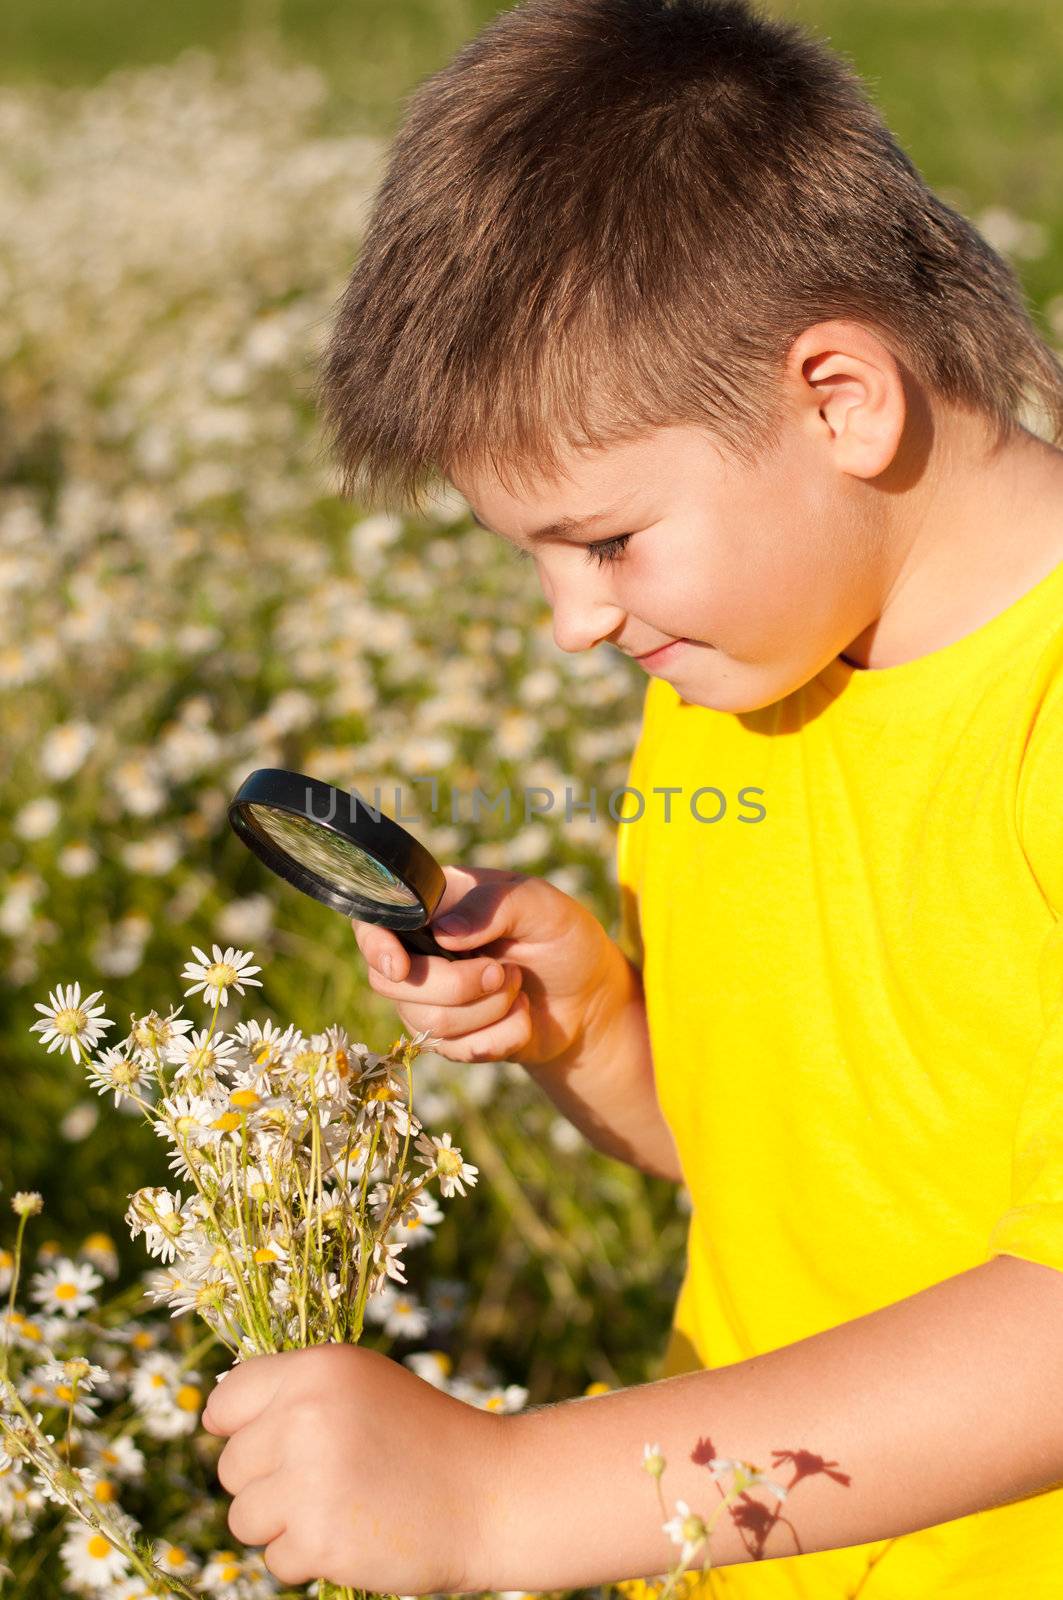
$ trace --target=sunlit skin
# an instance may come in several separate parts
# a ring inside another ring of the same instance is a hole
[[[1063,560],[1063,453],[1025,430],[996,450],[983,417],[933,398],[885,342],[860,323],[833,319],[808,328],[794,341],[781,376],[785,420],[778,448],[750,469],[726,456],[706,429],[684,426],[657,427],[611,449],[564,453],[562,477],[521,481],[519,494],[495,475],[452,468],[447,474],[482,523],[534,559],[559,648],[574,653],[605,643],[636,656],[680,638],[690,642],[653,670],[670,681],[688,703],[741,712],[773,703],[807,682],[839,654],[858,668],[881,669],[930,653],[969,633],[1009,606]],[[531,532],[566,517],[579,518],[604,510],[612,513],[585,530],[533,543]]]

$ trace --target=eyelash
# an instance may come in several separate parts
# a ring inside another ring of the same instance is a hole
[[[625,534],[585,546],[585,555],[588,560],[594,559],[600,566],[620,560],[628,542],[634,536],[630,534]]]
[[[619,561],[628,542],[634,535],[626,534],[593,544],[583,546],[586,559],[596,561],[599,566]],[[516,552],[519,560],[532,560],[531,551],[520,549]]]

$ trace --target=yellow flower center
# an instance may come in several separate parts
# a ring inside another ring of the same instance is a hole
[[[260,1096],[252,1089],[244,1088],[235,1090],[231,1093],[230,1100],[232,1105],[241,1109],[249,1109],[260,1103]]]
[[[460,1151],[445,1147],[437,1148],[437,1168],[440,1173],[447,1175],[457,1175],[461,1173],[463,1163]]]
[[[230,987],[237,981],[238,971],[231,963],[221,962],[214,962],[206,970],[206,979],[209,986],[219,989]]]
[[[223,1132],[232,1131],[240,1126],[241,1118],[239,1112],[227,1112],[222,1114],[210,1124],[212,1128]]]
[[[256,1250],[253,1254],[253,1261],[262,1264],[272,1263],[280,1259],[275,1250],[269,1246],[265,1246]]]
[[[196,1385],[182,1385],[177,1391],[175,1398],[176,1406],[185,1411],[195,1411],[199,1409],[202,1396],[201,1390]]]
[[[79,1292],[77,1285],[66,1281],[56,1283],[54,1292],[57,1299],[64,1301],[68,1301],[76,1298]]]
[[[110,1252],[114,1250],[114,1242],[106,1233],[96,1232],[89,1235],[85,1240],[83,1246],[84,1250],[105,1251]]]
[[[183,1566],[186,1562],[188,1558],[184,1550],[179,1547],[172,1547],[166,1554],[165,1559],[166,1563],[175,1567]]]
[[[63,1384],[58,1384],[55,1391],[56,1397],[61,1400],[68,1403],[74,1401],[74,1390],[67,1385]]]
[[[102,1503],[110,1503],[116,1499],[116,1491],[113,1483],[105,1479],[101,1479],[96,1484],[93,1491],[95,1499]]]
[[[53,1024],[57,1032],[67,1037],[74,1037],[86,1027],[87,1017],[85,1012],[81,1007],[75,1008],[66,1007],[57,1012]]]
[[[86,1548],[88,1554],[94,1558],[101,1559],[107,1557],[112,1549],[110,1542],[103,1536],[95,1533],[89,1540]]]
[[[133,1334],[131,1342],[133,1346],[139,1349],[149,1349],[154,1347],[155,1339],[153,1335],[143,1330],[139,1330]]]

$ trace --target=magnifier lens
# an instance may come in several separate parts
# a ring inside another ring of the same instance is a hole
[[[383,905],[417,907],[420,903],[415,893],[382,863],[355,843],[306,817],[299,816],[253,801],[247,807],[258,827],[281,849],[305,869],[334,884],[343,891]]]
[[[277,768],[259,768],[246,777],[228,806],[229,823],[240,839],[270,870],[300,891],[348,917],[375,922],[390,928],[407,951],[452,960],[467,959],[472,953],[442,949],[428,924],[447,886],[443,869],[421,842],[375,807],[360,815],[352,795],[305,774]]]

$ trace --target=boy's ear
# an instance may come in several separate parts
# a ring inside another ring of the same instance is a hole
[[[862,478],[874,478],[890,465],[899,448],[907,413],[907,397],[899,363],[885,343],[859,324],[841,321],[823,322],[803,331],[789,351],[787,368],[802,414],[819,437],[830,448],[838,469]]]

